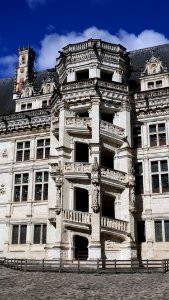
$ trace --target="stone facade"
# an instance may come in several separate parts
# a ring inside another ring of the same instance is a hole
[[[0,256],[15,258],[36,258],[95,259],[99,258],[114,259],[148,258],[153,259],[169,258],[169,191],[168,168],[169,126],[168,118],[169,112],[169,73],[166,61],[158,56],[150,49],[145,49],[149,57],[137,63],[137,55],[143,56],[140,50],[128,53],[124,47],[99,40],[89,40],[81,43],[69,45],[62,49],[55,68],[42,72],[34,72],[35,52],[30,48],[19,48],[19,56],[15,79],[12,86],[13,92],[11,100],[7,88],[5,93],[8,103],[15,103],[15,110],[11,112],[2,109],[0,119]]]

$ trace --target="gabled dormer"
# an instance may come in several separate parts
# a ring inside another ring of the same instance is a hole
[[[162,62],[161,59],[152,55],[152,57],[148,60],[146,60],[146,62],[144,70],[141,74],[140,80],[141,90],[141,91],[145,91],[149,90],[162,88],[167,87],[169,87],[169,73],[167,65]]]

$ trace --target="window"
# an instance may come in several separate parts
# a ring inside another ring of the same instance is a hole
[[[27,229],[27,225],[13,225],[12,228],[12,244],[26,244],[26,237]]]
[[[16,161],[25,161],[30,159],[30,141],[26,141],[24,142],[17,142],[16,158]]]
[[[35,200],[47,200],[48,198],[48,172],[46,171],[42,172],[36,172],[35,177]]]
[[[38,224],[34,225],[34,244],[45,244],[46,242],[46,235],[47,225],[45,224]]]
[[[26,104],[21,104],[21,111],[25,110],[29,110],[32,109],[32,103],[28,103]]]
[[[156,81],[156,88],[158,88],[162,87],[162,81],[160,80],[158,81]]]
[[[141,133],[141,126],[137,126],[133,128],[133,147],[134,149],[139,148],[143,147],[142,146]]]
[[[37,147],[36,158],[39,159],[44,159],[49,157],[50,149],[50,140],[49,138],[47,139],[43,139],[37,140]]]
[[[140,163],[136,163],[135,166],[135,193],[136,195],[144,193],[143,192],[143,173],[142,162],[138,162]]]
[[[77,71],[76,74],[76,79],[77,81],[82,80],[89,79],[89,70],[84,70],[80,71]]]
[[[166,136],[165,123],[161,123],[159,124],[149,125],[150,144],[151,148],[153,146],[159,146],[166,145]]]
[[[162,242],[163,238],[162,237],[162,221],[155,221],[155,241],[158,242]]]
[[[138,221],[137,224],[137,242],[140,243],[145,242],[145,221]]]
[[[25,173],[21,174],[15,174],[14,191],[14,202],[16,202],[27,201],[28,195],[28,189],[29,175],[28,173]]]
[[[155,228],[155,241],[158,242],[169,242],[169,220],[158,220],[154,222]]]
[[[169,190],[168,170],[168,164],[167,160],[164,160],[160,161],[152,161],[151,164],[152,182],[152,191],[153,193],[157,193],[168,192]]]
[[[43,100],[42,102],[42,106],[43,108],[48,106],[47,101],[48,100]]]
[[[113,73],[113,72],[101,70],[101,76],[100,74],[101,79],[108,81],[112,81]]]
[[[154,87],[154,82],[148,82],[148,89],[153,89]]]

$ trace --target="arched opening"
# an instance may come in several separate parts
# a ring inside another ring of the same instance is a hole
[[[114,220],[115,216],[115,210],[114,206],[115,198],[105,194],[102,194],[102,215],[108,217],[113,218]]]
[[[78,260],[78,259],[81,260],[87,260],[88,258],[88,239],[84,237],[76,235],[74,238],[75,255],[75,259]]]
[[[74,192],[74,201],[75,199],[74,205],[74,209],[78,211],[87,212],[89,211],[89,199],[88,190],[81,188],[75,187]]]
[[[111,152],[105,149],[102,149],[101,152],[101,165],[104,167],[113,169],[114,167],[114,153]]]

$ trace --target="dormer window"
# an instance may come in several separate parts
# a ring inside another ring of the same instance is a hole
[[[76,79],[77,81],[82,80],[90,79],[89,78],[89,70],[80,70],[82,71],[77,71],[76,74]]]
[[[156,88],[158,88],[162,87],[162,80],[158,80],[157,82],[156,80]]]
[[[148,89],[154,89],[154,82],[148,82]]]

